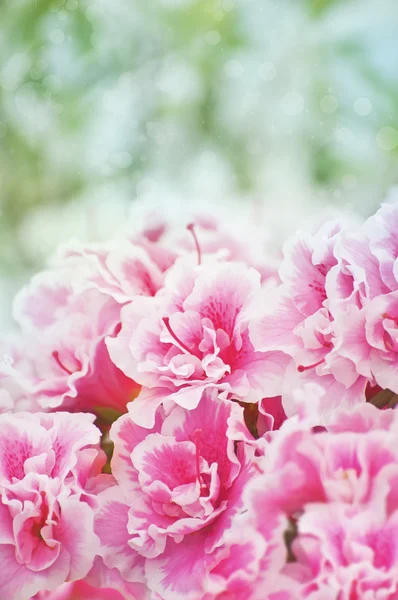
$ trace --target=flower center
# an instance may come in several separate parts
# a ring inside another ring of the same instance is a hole
[[[208,488],[204,481],[202,476],[200,472],[200,457],[201,441],[201,437],[202,429],[196,429],[192,434],[192,440],[195,445],[196,451],[195,457],[196,465],[196,476],[201,488],[201,491],[208,491]]]
[[[44,492],[41,492],[40,494],[42,501],[41,512],[40,516],[36,517],[34,520],[31,531],[32,535],[40,540],[43,540],[43,537],[41,533],[42,529],[47,523],[49,516],[49,508],[46,502],[46,497]]]

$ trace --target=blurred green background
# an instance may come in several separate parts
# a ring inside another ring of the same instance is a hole
[[[2,0],[0,30],[0,284],[6,299],[8,286],[39,266],[58,241],[74,234],[84,238],[101,237],[123,220],[132,201],[163,204],[170,211],[184,203],[213,203],[230,198],[244,202],[253,199],[268,206],[270,225],[282,234],[294,226],[299,216],[329,204],[366,215],[374,210],[397,179],[398,151],[398,1],[390,0],[147,0],[143,2],[124,0]]]

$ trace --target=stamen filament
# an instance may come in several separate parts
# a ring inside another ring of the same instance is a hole
[[[60,359],[58,351],[54,351],[53,350],[52,355],[56,362],[62,370],[63,370],[68,374],[70,375],[73,374],[73,371],[72,371],[64,365]]]
[[[170,321],[169,317],[163,317],[162,320],[171,336],[183,350],[190,354],[192,354],[192,352],[177,336],[172,329],[170,325]]]
[[[187,230],[190,231],[193,237],[195,246],[196,248],[198,259],[198,265],[202,264],[201,263],[201,251],[198,239],[196,233],[194,229],[195,225],[191,223],[187,225]]]
[[[307,366],[302,365],[298,365],[297,370],[300,372],[302,372],[315,368],[324,362],[325,362],[325,358],[322,359],[315,363]]]

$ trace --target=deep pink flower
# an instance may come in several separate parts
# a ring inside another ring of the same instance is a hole
[[[122,309],[122,329],[116,338],[107,340],[111,357],[117,366],[128,376],[142,385],[143,389],[137,399],[128,406],[134,421],[143,426],[152,427],[156,409],[166,397],[169,404],[175,403],[187,409],[196,408],[204,389],[211,387],[216,387],[230,396],[248,402],[258,402],[265,396],[273,397],[280,393],[281,377],[287,358],[280,352],[260,353],[250,339],[248,326],[253,314],[254,304],[260,291],[260,274],[240,263],[224,263],[210,262],[189,270],[184,263],[177,264],[167,275],[164,289],[153,298],[139,297]]]
[[[110,588],[104,589],[95,588],[89,585],[84,580],[72,583],[66,583],[56,590],[52,592],[40,592],[30,600],[127,600],[119,591]]]
[[[27,599],[41,590],[53,590],[65,582],[81,579],[86,576],[92,566],[99,547],[98,539],[94,533],[93,525],[96,487],[106,485],[107,476],[99,475],[104,459],[99,447],[100,432],[92,423],[93,415],[59,413],[50,415],[18,413],[14,415],[0,415],[0,562],[2,566],[0,577],[0,596],[6,598]]]
[[[151,432],[136,425],[128,415],[121,417],[112,427],[111,436],[115,444],[115,452],[112,461],[112,471],[119,485],[103,492],[100,496],[102,507],[96,519],[96,531],[101,541],[101,552],[106,566],[117,568],[125,579],[140,581],[145,572],[150,589],[162,598],[176,600],[181,597],[198,598],[203,594],[203,576],[217,560],[215,550],[224,544],[224,537],[240,507],[243,487],[254,474],[254,448],[235,441],[237,432],[242,421],[242,409],[237,404],[220,399],[215,391],[206,390],[197,408],[187,411],[175,406],[166,418],[158,412],[155,425]]]

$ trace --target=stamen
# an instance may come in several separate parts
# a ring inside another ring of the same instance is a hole
[[[311,365],[306,366],[302,365],[298,365],[297,370],[300,372],[302,372],[315,368],[321,364],[325,362],[325,357],[317,362]]]
[[[201,263],[201,251],[200,247],[196,233],[194,229],[195,225],[191,223],[187,225],[187,230],[190,231],[193,237],[195,246],[196,248],[198,259],[198,265],[202,264]]]
[[[168,331],[172,337],[178,344],[183,350],[190,354],[192,354],[192,352],[177,336],[172,329],[169,322],[170,321],[169,317],[163,317],[162,320],[164,323]]]
[[[70,375],[73,374],[73,371],[72,371],[65,366],[62,362],[59,357],[59,352],[57,351],[52,352],[52,354],[53,357],[61,369],[65,371],[66,373]]]

